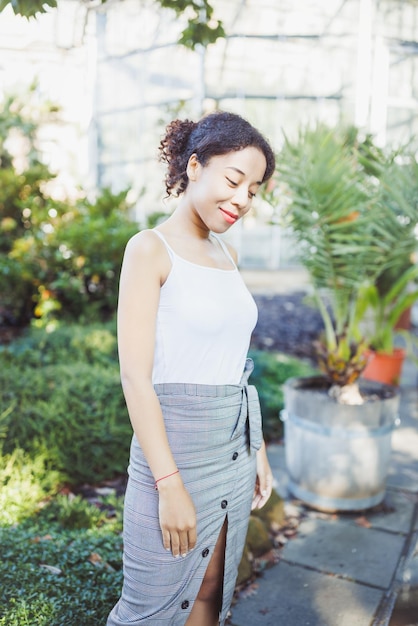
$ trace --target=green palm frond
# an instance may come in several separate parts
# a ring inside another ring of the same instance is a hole
[[[329,128],[323,124],[317,124],[315,128],[303,128],[293,142],[286,136],[282,151],[278,156],[277,172],[281,183],[287,185],[290,201],[284,214],[285,221],[292,229],[297,242],[297,252],[301,262],[309,272],[325,327],[324,343],[319,351],[319,361],[332,380],[337,379],[339,385],[358,376],[363,366],[361,355],[368,343],[361,337],[359,325],[372,300],[377,298],[378,307],[385,306],[385,317],[379,312],[380,318],[390,325],[406,303],[410,303],[414,297],[411,293],[405,294],[406,287],[413,278],[412,273],[401,279],[413,264],[413,254],[417,251],[418,241],[414,233],[418,220],[418,165],[415,159],[400,150],[389,154],[374,145],[371,135],[360,140],[356,128]],[[383,300],[386,294],[390,303]]]
[[[300,259],[308,270],[317,290],[331,290],[335,301],[336,326],[341,330],[346,326],[348,319],[347,305],[351,300],[359,286],[376,275],[381,267],[381,260],[374,246],[374,222],[373,203],[367,190],[354,153],[350,148],[345,147],[335,131],[319,125],[315,130],[305,129],[301,131],[296,142],[290,142],[287,137],[279,159],[278,170],[279,176],[289,187],[292,201],[288,209],[288,220],[298,242]]]

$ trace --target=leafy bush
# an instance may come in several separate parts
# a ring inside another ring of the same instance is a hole
[[[118,360],[115,319],[105,324],[92,324],[83,326],[75,324],[62,324],[50,330],[32,328],[21,337],[10,344],[0,349],[0,358],[6,362],[13,364],[20,364],[25,367],[39,367],[45,365],[59,365],[65,363],[78,362],[110,367],[116,369]]]
[[[132,430],[129,421],[121,388],[118,372],[102,366],[93,366],[81,363],[71,363],[59,365],[50,365],[36,369],[10,366],[0,374],[5,391],[1,400],[1,411],[13,407],[6,419],[7,432],[3,447],[3,453],[11,453],[17,446],[32,454],[43,453],[51,466],[62,474],[63,478],[73,483],[82,482],[95,482],[125,471],[127,461]]]
[[[57,522],[62,529],[92,529],[107,524],[109,529],[111,525],[113,530],[118,532],[122,530],[122,499],[115,496],[108,496],[100,498],[96,505],[79,495],[75,495],[71,493],[60,493],[50,501],[47,507],[43,508],[38,516],[38,520],[43,521],[48,524]],[[109,508],[112,512],[109,518],[108,513]]]
[[[48,265],[48,273],[44,285],[48,297],[38,288],[40,295],[35,313],[36,317],[42,317],[44,313],[42,305],[51,298],[58,302],[59,312],[54,316],[69,320],[106,320],[114,314],[116,308],[118,283],[124,248],[129,238],[138,231],[138,227],[129,216],[128,189],[116,194],[104,188],[94,202],[90,202],[85,198],[72,207],[60,219],[56,218],[47,245],[37,251],[40,265],[44,259]]]
[[[40,502],[56,492],[60,478],[57,472],[51,470],[48,466],[45,455],[38,455],[32,458],[21,449],[15,449],[10,455],[6,455],[1,458],[0,475],[0,525],[9,525],[18,523],[38,510]]]
[[[59,206],[48,199],[41,218],[36,196],[25,201],[26,227],[24,233],[16,238],[9,234],[12,245],[0,262],[0,290],[3,295],[1,315],[6,323],[27,324],[32,317],[42,320],[53,318],[69,320],[107,320],[114,314],[117,302],[117,288],[124,247],[129,238],[139,230],[129,216],[126,190],[118,194],[112,194],[109,189],[104,189],[93,204],[84,199],[73,205]]]
[[[129,454],[129,448],[132,432],[120,382],[113,324],[107,326],[64,326],[51,333],[41,330],[33,330],[0,352],[0,386],[4,391],[0,398],[0,433],[3,437],[3,454],[12,454],[15,448],[20,448],[34,458],[41,453],[49,467],[59,472],[62,479],[74,483],[99,481],[125,472]]]
[[[47,526],[41,519],[36,521],[31,520],[16,527],[0,528],[0,551],[2,555],[0,562],[0,626],[65,626],[69,625],[98,626],[105,623],[106,617],[119,596],[122,582],[121,560],[122,542],[120,535],[112,524],[80,530],[63,530],[61,526],[48,520]]]
[[[44,494],[42,507],[31,508],[35,498],[41,495],[36,479],[46,487],[53,473],[47,477],[42,458],[33,463],[19,450],[8,470],[18,471],[18,477],[12,480],[16,486],[20,476],[32,471],[35,480],[30,482],[35,494],[25,488],[23,494],[6,492],[0,487],[0,581],[0,626],[21,626],[26,625],[63,626],[79,624],[85,626],[97,626],[104,623],[107,615],[119,596],[122,579],[122,514],[123,498],[115,495],[98,496],[94,504],[67,491],[46,500]],[[25,509],[19,508],[19,520],[13,518],[14,504],[22,502],[28,496],[31,504]]]
[[[279,418],[279,413],[283,409],[284,403],[282,387],[288,378],[296,376],[307,376],[313,374],[315,371],[311,365],[307,363],[280,353],[270,353],[262,351],[254,350],[249,353],[254,362],[254,370],[250,378],[250,383],[256,386],[259,396],[263,422],[263,428],[265,439],[268,440],[274,439],[282,436],[282,424]]]

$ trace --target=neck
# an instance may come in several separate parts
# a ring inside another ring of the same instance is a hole
[[[184,237],[191,237],[203,240],[208,240],[211,232],[198,216],[190,208],[182,198],[174,212],[166,221],[175,232],[175,233]]]

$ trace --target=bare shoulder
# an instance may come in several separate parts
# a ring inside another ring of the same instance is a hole
[[[150,228],[139,232],[132,236],[129,240],[126,247],[126,251],[133,254],[144,255],[157,255],[164,250],[164,245],[158,236]]]
[[[125,249],[124,264],[134,263],[138,267],[139,263],[145,264],[148,271],[154,271],[164,278],[170,270],[170,261],[164,244],[155,232],[150,229],[146,229],[137,233],[129,239]]]

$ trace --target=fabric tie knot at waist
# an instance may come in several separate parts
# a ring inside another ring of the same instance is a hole
[[[259,450],[262,444],[262,419],[258,393],[256,387],[248,384],[248,380],[254,369],[254,364],[251,358],[247,358],[242,378],[240,383],[242,386],[242,403],[239,417],[231,439],[235,438],[248,423],[249,446],[255,451]]]

